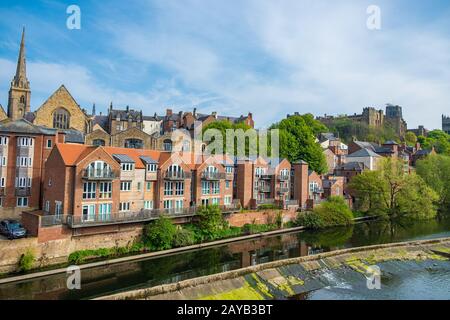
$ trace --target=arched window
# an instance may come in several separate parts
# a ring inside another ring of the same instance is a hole
[[[109,164],[104,162],[105,161],[96,161],[91,163],[90,163],[86,170],[89,177],[97,177],[101,178],[104,177],[108,177],[112,174],[112,170]]]
[[[172,151],[172,140],[168,139],[166,139],[165,141],[164,139],[163,146],[164,151]]]
[[[213,166],[209,166],[203,171],[206,173],[218,173],[219,171],[217,167]]]
[[[20,98],[20,102],[21,104],[25,104],[25,97],[23,94]]]
[[[177,165],[178,164],[173,164],[167,168],[167,175],[168,177],[172,177],[183,178],[184,176],[184,171],[181,166]]]
[[[142,140],[138,139],[130,138],[125,140],[125,148],[139,149],[143,149],[144,145]]]
[[[93,141],[93,145],[96,146],[105,146],[105,140],[101,139],[94,139]]]
[[[60,129],[69,129],[70,127],[70,114],[66,109],[62,108],[57,108],[53,114],[53,128]]]

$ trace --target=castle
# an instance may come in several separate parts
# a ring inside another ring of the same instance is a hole
[[[448,134],[450,134],[450,116],[448,116],[442,115],[442,130]]]
[[[407,124],[402,115],[402,107],[397,105],[387,104],[386,107],[386,114],[384,114],[383,110],[378,110],[373,107],[368,107],[364,108],[362,114],[347,115],[339,116],[331,116],[326,114],[322,117],[317,117],[317,120],[321,121],[324,125],[329,126],[333,124],[336,120],[347,119],[357,122],[366,124],[371,127],[380,128],[387,124],[393,128],[398,136],[403,137],[407,130]]]

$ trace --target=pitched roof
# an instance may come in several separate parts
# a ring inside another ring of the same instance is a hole
[[[132,158],[125,154],[113,154],[112,157],[120,163],[135,163],[135,162]]]
[[[11,133],[35,134],[55,135],[57,131],[56,129],[47,128],[34,125],[28,121],[24,119],[13,120],[9,119],[5,119],[4,121],[0,122],[0,132]]]
[[[371,150],[372,149],[363,148],[347,156],[347,158],[358,157],[381,157],[381,156]]]
[[[388,140],[390,141],[386,141],[385,143],[382,144],[387,145],[398,145],[398,143],[392,140]]]
[[[358,170],[363,171],[369,168],[366,167],[365,164],[361,162],[348,162],[338,167],[338,170]]]
[[[118,118],[118,117],[122,120],[130,120],[128,119],[134,120],[138,120],[142,119],[142,111],[139,111],[131,109],[128,108],[124,110],[114,109],[110,110],[110,116],[114,119]]]
[[[77,164],[81,160],[91,152],[97,148],[94,146],[90,146],[78,144],[71,144],[65,143],[63,144],[57,143],[56,146],[66,166],[73,166]]]

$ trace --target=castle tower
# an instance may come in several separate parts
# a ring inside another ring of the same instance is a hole
[[[30,84],[27,78],[26,71],[25,37],[25,27],[23,30],[19,53],[18,61],[17,66],[16,73],[11,83],[11,86],[9,91],[8,110],[8,117],[13,120],[21,119],[28,112],[30,112],[30,101],[31,95]]]
[[[442,130],[448,134],[450,134],[450,116],[448,116],[442,115]]]

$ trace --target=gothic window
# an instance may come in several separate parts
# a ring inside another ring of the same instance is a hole
[[[94,139],[93,141],[93,145],[96,146],[105,146],[105,140],[101,139]]]
[[[62,108],[57,108],[53,114],[53,128],[62,129],[69,129],[70,127],[70,114],[66,109]]]
[[[138,139],[126,139],[125,142],[125,148],[139,149],[143,149],[144,145],[142,140]]]
[[[20,102],[21,104],[25,104],[25,97],[23,94],[20,98]]]

